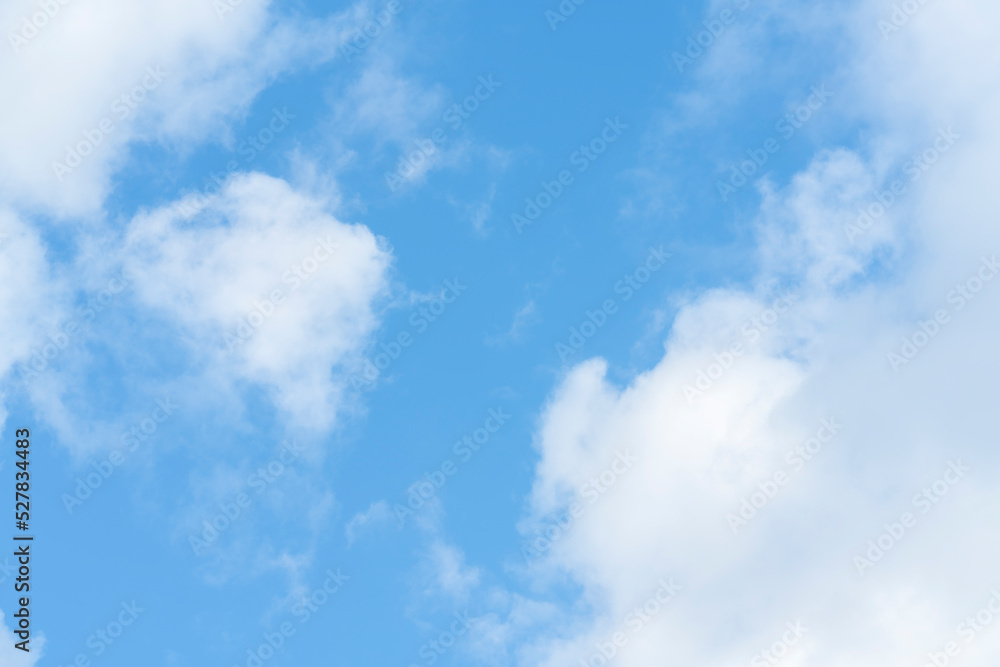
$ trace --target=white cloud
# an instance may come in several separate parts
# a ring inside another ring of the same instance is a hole
[[[4,667],[34,667],[44,654],[45,640],[44,635],[33,634],[30,644],[30,652],[24,652],[14,647],[15,643],[20,641],[7,626],[4,621],[4,613],[0,610],[0,664]]]
[[[59,11],[26,43],[0,49],[0,87],[18,91],[17,104],[5,105],[0,115],[0,195],[22,206],[68,215],[88,214],[97,211],[110,187],[111,175],[124,163],[130,143],[141,140],[170,142],[176,148],[223,133],[227,115],[244,108],[280,71],[307,60],[312,64],[332,58],[364,11],[361,5],[320,22],[278,17],[267,0],[246,0],[220,19],[214,3],[201,0],[155,1],[138,5],[120,0],[97,0],[93,2],[55,3]],[[34,0],[18,0],[4,4],[0,17],[5,36],[23,31],[22,18],[40,12]],[[54,162],[67,163],[67,146],[88,153],[70,173],[53,168]]]
[[[372,503],[367,511],[357,513],[347,524],[345,528],[345,533],[348,546],[353,545],[361,534],[377,526],[388,524],[392,517],[392,512],[388,502],[384,500],[380,500]]]
[[[492,611],[473,620],[468,644],[462,648],[479,664],[507,664],[510,658],[508,649],[520,640],[563,616],[558,605],[538,601],[495,587],[482,593],[481,599]],[[529,650],[523,650],[520,657],[525,657],[524,662],[532,663],[535,655]]]
[[[421,182],[431,170],[446,165],[453,165],[465,156],[469,147],[468,142],[451,140],[441,143],[433,138],[434,130],[444,130],[442,115],[446,93],[439,84],[426,85],[417,79],[401,74],[394,55],[374,54],[357,79],[349,85],[342,99],[333,105],[340,141],[352,136],[372,136],[376,152],[386,150],[393,161],[387,186],[394,192],[402,183]]]
[[[487,345],[494,346],[502,346],[511,343],[518,343],[522,341],[525,330],[538,319],[536,303],[534,299],[529,299],[526,303],[515,312],[511,325],[507,331],[498,335],[487,335],[484,340]]]
[[[319,202],[293,190],[286,182],[258,174],[232,178],[222,193],[209,199],[207,206],[191,216],[182,212],[191,200],[138,215],[129,225],[124,252],[125,267],[136,275],[135,290],[140,300],[178,325],[191,342],[193,352],[225,381],[243,380],[271,387],[276,405],[300,427],[324,429],[333,424],[346,380],[342,368],[356,360],[378,323],[376,302],[387,291],[390,254],[366,227],[338,222]]]
[[[440,112],[443,106],[444,94],[440,86],[425,87],[414,79],[404,77],[398,73],[394,62],[387,57],[383,56],[375,59],[364,68],[359,78],[350,85],[343,101],[337,104],[337,116],[349,122],[349,130],[370,132],[376,135],[379,142],[392,141],[398,144],[408,143],[418,138],[424,123]]]
[[[668,654],[683,662],[741,664],[779,638],[784,622],[802,620],[812,632],[786,664],[903,664],[947,641],[950,630],[985,601],[996,582],[989,561],[1000,555],[982,508],[1000,509],[1000,498],[988,488],[997,468],[984,439],[990,432],[984,400],[987,379],[999,370],[985,332],[995,330],[997,320],[985,295],[967,324],[934,341],[902,376],[892,375],[884,356],[896,344],[898,324],[885,318],[886,305],[898,292],[834,298],[810,291],[753,347],[734,325],[764,310],[768,302],[745,295],[716,292],[681,311],[663,361],[622,389],[608,383],[605,363],[593,360],[576,367],[557,391],[542,420],[538,438],[541,455],[525,537],[554,522],[549,517],[575,500],[584,508],[568,529],[554,538],[535,574],[543,578],[562,571],[584,586],[583,598],[600,612],[587,630],[573,630],[574,641],[551,640],[532,664],[574,664],[619,630],[631,640],[616,660],[626,667]],[[907,510],[922,523],[863,578],[852,560]],[[932,514],[922,515],[910,499],[941,476],[951,459],[969,461],[974,470]],[[634,634],[628,627],[629,611],[646,599],[661,577],[673,577],[686,588],[677,601]],[[703,394],[690,402],[683,391],[736,340],[747,347]],[[797,471],[787,453],[808,442],[828,419],[845,426],[815,459]],[[748,498],[781,471],[791,480],[744,526],[730,520]],[[609,486],[601,475],[623,449],[637,461]],[[595,494],[593,478],[602,481],[603,490]]]
[[[358,76],[348,84],[339,98],[332,102],[333,120],[332,140],[341,153],[348,152],[342,147],[359,139],[371,139],[377,157],[391,160],[383,174],[386,187],[392,192],[404,192],[408,186],[423,183],[432,171],[445,168],[453,169],[467,165],[473,160],[484,162],[494,171],[502,171],[510,162],[511,152],[470,138],[471,119],[503,85],[489,73],[469,82],[468,95],[456,90],[448,91],[440,83],[426,83],[418,77],[407,75],[405,69],[409,51],[419,47],[405,40],[388,43],[381,40],[366,53],[366,61]],[[495,190],[492,186],[485,199],[474,204],[460,204],[450,195],[448,201],[464,209],[478,235],[485,235]]]
[[[466,601],[473,589],[478,586],[480,579],[479,569],[465,565],[465,555],[454,546],[440,540],[436,540],[430,545],[425,564],[430,584],[430,590],[440,591],[450,598],[460,603]]]
[[[1000,106],[996,85],[995,51],[981,26],[1000,23],[1000,9],[985,1],[965,0],[951,5],[928,4],[899,32],[882,41],[875,19],[893,8],[872,2],[833,21],[851,24],[863,54],[856,74],[868,87],[857,107],[893,126],[861,154],[840,150],[821,152],[786,188],[765,184],[760,223],[760,275],[749,291],[715,290],[680,309],[660,363],[622,388],[611,384],[603,360],[588,361],[571,370],[545,410],[536,438],[541,455],[524,530],[527,538],[575,500],[582,508],[569,527],[550,542],[532,573],[541,580],[564,573],[582,586],[582,608],[574,607],[561,627],[532,643],[532,664],[551,666],[587,660],[619,630],[629,639],[614,660],[621,667],[648,665],[667,656],[679,664],[747,664],[782,637],[786,622],[802,621],[809,630],[781,665],[918,665],[955,640],[967,666],[991,665],[1000,651],[1000,632],[982,632],[971,646],[958,637],[956,627],[985,606],[998,582],[993,565],[1000,553],[990,518],[1000,511],[994,480],[999,469],[991,420],[1000,361],[994,346],[1000,311],[1000,276],[984,283],[972,300],[948,297],[957,284],[977,287],[1000,248],[999,193],[991,184],[1000,137],[995,122]],[[961,138],[910,186],[887,217],[859,243],[849,242],[843,229],[908,158],[932,144],[939,127],[952,125]],[[917,523],[862,577],[854,559],[907,511]],[[894,372],[886,357],[941,309],[950,318],[910,362]],[[673,577],[685,590],[643,624],[629,625],[631,609],[649,599],[660,577]],[[926,512],[913,499],[960,460],[971,469]],[[794,304],[752,337],[741,326],[767,310],[780,285],[796,296]],[[788,452],[809,442],[830,418],[844,425],[813,459],[799,466]],[[744,526],[728,519],[762,484],[775,493]],[[593,483],[624,448],[638,461],[598,493]],[[704,371],[703,395],[684,396]],[[736,342],[743,344],[742,354],[718,358]],[[787,475],[785,484],[768,485],[777,471]]]
[[[37,232],[22,222],[20,218],[8,210],[0,209],[0,311],[4,323],[0,330],[0,377],[12,371],[18,363],[30,364],[34,356],[36,366],[43,367],[67,344],[64,333],[57,328],[67,304],[62,281],[51,272],[46,256],[46,249]],[[5,414],[0,403],[0,425],[4,422]]]

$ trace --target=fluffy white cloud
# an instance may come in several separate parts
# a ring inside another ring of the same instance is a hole
[[[270,80],[287,67],[308,60],[311,65],[332,57],[366,10],[364,3],[321,22],[279,17],[267,0],[245,0],[227,12],[217,11],[230,3],[192,0],[146,2],[141,5],[117,0],[70,2],[19,0],[3,4],[0,21],[7,44],[0,52],[0,87],[17,92],[17,104],[4,105],[0,115],[0,194],[20,205],[68,215],[92,213],[100,207],[115,169],[123,164],[130,141],[163,141],[178,145],[220,134],[226,115],[244,107]]]
[[[1000,361],[994,341],[1000,322],[998,191],[989,185],[1000,140],[995,63],[985,30],[959,28],[999,24],[1000,9],[985,1],[965,0],[950,5],[928,4],[884,40],[877,22],[894,11],[883,3],[863,3],[836,19],[851,27],[863,54],[857,65],[859,108],[892,126],[862,155],[840,150],[822,153],[784,189],[765,184],[760,223],[760,276],[751,292],[715,290],[681,309],[658,366],[621,388],[608,381],[603,360],[584,362],[569,373],[544,412],[537,438],[541,457],[524,532],[541,561],[531,571],[540,578],[566,572],[583,587],[582,601],[599,612],[580,629],[581,613],[531,647],[530,665],[599,664],[616,631],[624,634],[614,664],[630,667],[669,660],[682,664],[761,664],[761,652],[777,645],[781,665],[921,665],[954,641],[964,665],[987,667],[1000,655],[996,612],[983,612],[1000,582],[994,567],[1000,548],[991,519],[1000,509],[992,419]],[[905,178],[906,191],[858,238],[845,230],[889,183]],[[662,578],[672,578],[683,588],[668,604],[653,603]],[[560,513],[575,502],[580,505],[568,525]],[[914,155],[920,155],[927,168],[906,172]],[[786,628],[802,622],[801,638]],[[773,301],[786,290],[792,304]],[[547,527],[553,539],[534,541]]]
[[[273,389],[275,403],[299,426],[323,429],[333,424],[345,383],[343,367],[356,359],[378,323],[376,302],[387,289],[391,256],[380,241],[364,226],[341,223],[326,211],[323,203],[297,192],[283,181],[255,173],[232,179],[223,191],[199,208],[193,199],[137,216],[129,226],[124,251],[124,264],[135,276],[135,290],[140,300],[180,326],[196,354],[224,379],[259,383]]]

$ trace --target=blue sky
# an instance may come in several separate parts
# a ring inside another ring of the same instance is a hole
[[[0,665],[501,665],[654,664],[917,665],[953,645],[967,665],[995,665],[1000,639],[983,620],[955,628],[992,599],[996,457],[989,415],[996,402],[996,194],[989,176],[996,134],[996,8],[984,0],[929,2],[750,0],[655,3],[467,3],[450,0],[334,3],[203,0],[66,4],[16,0],[0,11],[9,47],[0,54],[0,80],[13,96],[0,124],[0,352],[3,484],[13,483],[15,429],[32,430],[32,653],[11,649],[12,577],[0,556]]]

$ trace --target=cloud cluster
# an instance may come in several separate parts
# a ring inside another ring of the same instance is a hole
[[[750,664],[768,654],[784,665],[919,665],[955,641],[967,665],[987,665],[1000,649],[1000,635],[976,631],[974,643],[954,628],[985,606],[998,580],[993,565],[1000,551],[988,518],[1000,509],[993,483],[999,463],[988,437],[991,387],[1000,368],[993,335],[999,325],[1000,281],[990,282],[1000,244],[996,189],[987,184],[999,143],[996,69],[978,61],[990,50],[985,32],[958,27],[995,25],[1000,17],[993,3],[965,0],[948,6],[927,4],[888,40],[876,28],[885,3],[858,3],[833,22],[849,26],[862,54],[855,64],[859,107],[869,118],[895,124],[863,151],[823,150],[785,187],[762,183],[758,277],[747,290],[712,290],[680,309],[660,363],[621,388],[610,382],[603,360],[588,360],[570,371],[544,411],[536,437],[540,455],[529,513],[522,526],[526,541],[542,538],[544,557],[529,570],[542,581],[561,573],[581,585],[585,610],[527,645],[531,665],[583,664],[612,650],[622,667],[670,660],[679,664]],[[859,242],[845,233],[894,177],[906,172],[907,189]],[[639,624],[635,615],[665,576],[684,587],[674,600]],[[589,503],[595,482],[624,448],[638,463]],[[765,316],[782,292],[794,295],[790,308]],[[893,351],[907,357],[902,367],[888,362]],[[949,470],[964,470],[959,482],[945,481]],[[799,635],[787,633],[800,622],[807,629]],[[783,3],[781,11],[796,12],[796,3]],[[948,323],[931,325],[941,311]]]
[[[325,210],[323,203],[295,191],[286,182],[258,173],[233,178],[222,192],[192,215],[188,215],[179,203],[138,215],[129,226],[123,251],[125,268],[135,276],[135,289],[139,300],[179,327],[192,343],[192,351],[225,378],[263,384],[273,389],[276,404],[300,426],[325,429],[333,423],[345,381],[342,369],[362,351],[377,324],[377,302],[387,289],[391,257],[385,246],[366,227],[342,223]]]

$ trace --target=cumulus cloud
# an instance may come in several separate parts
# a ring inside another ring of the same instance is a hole
[[[925,4],[904,28],[883,39],[876,20],[893,9],[874,2],[851,8],[839,20],[851,25],[862,48],[858,79],[886,77],[858,102],[869,116],[905,117],[906,122],[863,149],[822,151],[786,186],[761,183],[759,276],[746,290],[714,289],[680,308],[660,363],[622,387],[609,380],[606,361],[592,359],[573,368],[553,394],[536,433],[540,458],[523,530],[534,579],[545,583],[566,575],[582,587],[581,602],[562,625],[531,642],[530,665],[595,664],[611,650],[622,667],[670,660],[679,664],[751,664],[772,648],[785,665],[919,665],[955,641],[965,665],[988,665],[1000,651],[1000,633],[972,629],[998,583],[994,566],[1000,547],[988,517],[1000,510],[990,404],[1000,366],[994,343],[1000,302],[1000,227],[996,225],[997,190],[987,185],[998,146],[996,68],[983,67],[978,54],[991,53],[984,31],[960,32],[957,25],[997,25],[1000,12],[992,3],[967,0],[949,6]],[[862,237],[851,239],[846,230],[899,173],[907,188]],[[683,588],[669,604],[651,603],[661,582],[672,578]],[[623,450],[634,463],[614,466]]]
[[[123,252],[125,268],[135,276],[135,290],[139,300],[177,325],[191,343],[191,350],[225,381],[253,381],[271,389],[277,406],[299,426],[324,429],[333,424],[345,383],[344,367],[356,359],[378,323],[377,302],[387,289],[391,254],[365,226],[342,223],[325,210],[323,203],[293,190],[286,182],[257,173],[233,178],[221,193],[208,199],[204,205],[187,201],[138,215],[129,226]]]

